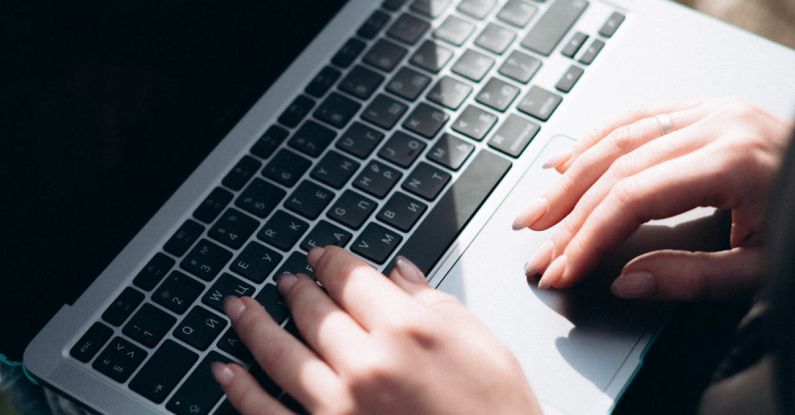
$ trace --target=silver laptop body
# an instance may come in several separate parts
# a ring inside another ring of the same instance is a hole
[[[470,188],[455,184],[484,154],[507,165],[482,196],[465,227],[426,267],[432,284],[457,296],[509,346],[519,359],[546,413],[584,414],[609,412],[642,363],[644,352],[671,312],[667,305],[629,304],[609,298],[604,282],[627,255],[657,246],[714,247],[716,239],[708,232],[712,210],[699,210],[645,227],[592,277],[586,287],[565,292],[539,292],[523,275],[523,265],[549,234],[511,230],[511,221],[528,201],[556,182],[556,173],[539,168],[544,160],[607,119],[638,105],[659,100],[687,100],[699,97],[738,96],[789,119],[795,110],[794,51],[664,0],[554,1],[531,3],[537,10],[524,28],[514,27],[496,17],[507,1],[501,0],[482,21],[457,9],[458,0],[428,19],[408,1],[400,11],[388,12],[392,22],[405,12],[429,21],[435,29],[451,14],[475,26],[461,48],[438,41],[456,54],[437,74],[419,68],[410,60],[427,39],[433,39],[433,28],[411,45],[394,41],[408,52],[393,71],[380,71],[387,79],[369,99],[360,101],[364,108],[342,127],[320,123],[340,134],[364,116],[369,104],[381,94],[396,97],[385,89],[396,72],[405,65],[433,79],[417,100],[396,99],[407,106],[399,123],[386,129],[363,123],[383,133],[385,143],[395,131],[408,128],[404,123],[440,78],[447,76],[473,88],[458,109],[444,109],[449,119],[434,139],[448,132],[466,142],[474,151],[456,171],[429,160],[434,141],[429,139],[422,155],[410,168],[400,170],[406,178],[418,163],[426,162],[450,175],[450,181],[434,200],[425,200],[399,182],[382,198],[372,197],[378,205],[366,223],[376,223],[401,237],[386,261],[367,259],[383,270],[395,254],[403,251],[417,230],[448,194]],[[99,412],[118,414],[171,413],[212,413],[224,399],[199,407],[173,403],[184,383],[211,352],[238,360],[218,346],[218,338],[204,351],[188,345],[176,333],[185,315],[158,304],[153,298],[160,288],[140,289],[133,281],[153,258],[258,141],[373,12],[382,5],[376,0],[352,0],[347,4],[149,222],[73,305],[64,305],[27,348],[23,359],[30,371],[48,385]],[[128,323],[107,324],[101,316],[128,287],[141,292],[147,305],[174,317],[176,324],[151,348],[132,340],[132,344],[147,356],[118,381],[98,369],[112,338],[130,339],[123,331]],[[191,350],[197,357],[184,378],[169,387],[159,404],[129,387],[164,340]],[[585,9],[548,56],[520,45],[551,9],[565,2]],[[407,233],[376,217],[392,194],[401,191],[428,206],[417,224]],[[496,115],[498,120],[482,140],[465,137],[456,121],[470,104]],[[467,47],[478,51],[495,60],[484,80],[475,83],[451,69]],[[546,122],[517,108],[534,85],[563,98]],[[521,89],[505,112],[495,111],[480,102],[479,93],[491,77]],[[530,142],[507,147],[493,139],[511,114],[541,128]],[[490,21],[508,28],[518,36],[503,54],[490,53],[474,42]],[[543,63],[526,85],[500,71],[515,49]],[[259,294],[298,247],[282,250],[263,244],[282,258],[263,282],[244,280]],[[83,344],[85,334],[98,321],[110,330],[102,344]],[[572,65],[585,70],[569,92],[561,92],[559,83]],[[202,301],[217,281],[191,277],[205,290],[193,303],[207,312],[219,314]],[[572,58],[561,54],[577,31],[589,36]],[[609,37],[599,33],[616,12],[626,17]],[[595,39],[605,43],[590,64],[580,64],[592,46]],[[350,233],[349,248],[362,241],[365,226],[353,230],[340,225]],[[363,170],[373,160],[384,160],[378,147],[364,159],[355,159]],[[332,189],[332,198],[348,190],[363,193],[353,178],[340,189]],[[297,185],[286,186],[258,176],[290,197]],[[322,220],[337,225],[324,211],[317,219],[301,218],[312,228]],[[311,159],[314,164],[329,151],[342,151],[335,143]],[[220,272],[240,277],[230,260]],[[244,248],[223,247],[236,257]],[[287,138],[278,147],[297,149]],[[74,358],[81,349],[91,354],[83,359]],[[315,182],[310,173],[312,166],[301,179]],[[387,38],[388,25],[376,38]],[[182,257],[172,255],[179,270]],[[269,218],[250,215],[264,224]],[[368,51],[376,41],[365,39]],[[213,225],[207,222],[202,240]],[[359,63],[367,53],[366,49],[357,58]],[[324,92],[318,105],[332,92]],[[244,190],[231,192],[236,199]],[[283,199],[276,210],[285,210]]]

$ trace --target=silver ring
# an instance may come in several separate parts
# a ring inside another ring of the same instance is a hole
[[[671,116],[668,114],[661,114],[656,117],[657,122],[660,126],[661,136],[665,135],[672,131],[674,128],[673,122]]]

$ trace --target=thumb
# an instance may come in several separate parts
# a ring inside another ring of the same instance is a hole
[[[611,290],[618,297],[686,300],[723,299],[753,295],[761,284],[763,275],[763,254],[760,247],[739,247],[730,250],[715,252],[695,252],[668,250],[650,252],[634,259],[624,267],[621,275],[612,283]]]

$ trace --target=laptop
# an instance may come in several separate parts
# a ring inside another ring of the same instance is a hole
[[[313,273],[304,256],[313,246],[341,245],[381,270],[388,271],[395,256],[404,254],[426,272],[431,284],[460,298],[516,355],[546,413],[572,414],[609,413],[643,362],[643,355],[671,313],[668,305],[632,303],[611,299],[606,287],[617,266],[634,253],[660,246],[703,248],[717,244],[710,235],[712,211],[701,209],[644,227],[615,251],[584,285],[574,290],[540,292],[523,274],[524,261],[549,237],[548,232],[512,232],[511,221],[529,200],[555,184],[557,173],[540,168],[544,161],[609,118],[643,102],[736,95],[787,118],[795,106],[795,85],[787,81],[795,69],[795,52],[667,1],[597,0],[349,0],[333,16],[300,55],[77,300],[61,308],[27,347],[23,362],[40,381],[93,410],[113,414],[232,414],[232,409],[212,379],[208,365],[214,361],[234,361],[251,368],[251,359],[220,310],[226,295],[254,296],[287,330],[295,330],[274,286],[274,277],[284,271]]]

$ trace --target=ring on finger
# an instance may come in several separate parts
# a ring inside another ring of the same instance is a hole
[[[662,114],[655,117],[660,127],[660,136],[664,136],[670,132],[674,129],[673,120],[669,114]]]

